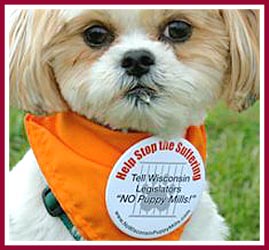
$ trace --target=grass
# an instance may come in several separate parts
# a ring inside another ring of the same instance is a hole
[[[231,234],[230,240],[259,240],[259,103],[256,103],[253,107],[241,114],[237,114],[226,109],[222,104],[216,107],[209,115],[206,122],[208,141],[207,175],[210,182],[211,191],[213,198],[219,206],[219,211],[226,219],[228,225],[230,226]],[[16,162],[20,159],[29,147],[25,135],[23,127],[23,113],[11,108],[10,115],[10,167],[14,166]]]
[[[25,153],[29,147],[26,136],[24,128],[23,120],[24,114],[23,112],[11,108],[10,111],[10,117],[9,115],[10,121],[10,131],[9,135],[10,143],[10,159],[9,164],[11,169],[19,160],[20,160]]]
[[[259,240],[259,160],[259,102],[256,105],[243,113],[239,114],[226,110],[222,105],[217,107],[209,116],[206,122],[208,141],[208,158],[207,167],[208,177],[210,181],[212,194],[220,209],[221,214],[225,216],[227,222],[231,229],[231,240]]]

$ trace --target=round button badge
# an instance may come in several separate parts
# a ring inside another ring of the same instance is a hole
[[[106,191],[106,206],[111,219],[116,226],[124,233],[135,238],[142,239],[152,239],[160,237],[170,233],[182,225],[191,215],[197,205],[205,185],[205,171],[203,161],[197,149],[189,142],[182,138],[178,138],[166,141],[156,137],[150,137],[139,142],[128,149],[119,159],[114,166],[108,180]]]

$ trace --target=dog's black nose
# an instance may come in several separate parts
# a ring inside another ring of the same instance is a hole
[[[146,50],[132,50],[125,53],[122,62],[121,61],[121,66],[125,69],[127,74],[133,76],[140,77],[145,74],[149,72],[151,66],[155,64],[155,58],[153,54]]]

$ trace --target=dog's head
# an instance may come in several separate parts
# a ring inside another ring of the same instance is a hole
[[[245,109],[259,97],[259,43],[258,38],[259,28],[258,11],[250,10],[80,10],[29,10],[14,13],[13,24],[10,33],[10,78],[11,102],[27,111],[38,113],[50,113],[71,110],[99,123],[118,129],[125,129],[150,132],[156,134],[181,132],[189,126],[202,123],[206,111],[221,98],[225,99],[229,106],[239,111]]]

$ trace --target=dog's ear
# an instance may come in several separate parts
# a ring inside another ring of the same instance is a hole
[[[11,18],[12,22],[9,36],[10,54],[10,104],[14,106],[33,113],[50,113],[62,111],[66,109],[66,105],[63,100],[59,92],[57,84],[55,80],[53,72],[48,62],[43,59],[44,48],[53,36],[58,32],[62,25],[59,20],[59,10],[23,10],[14,12]]]
[[[259,99],[259,10],[222,10],[221,12],[229,35],[230,47],[229,56],[230,62],[230,66],[226,76],[226,82],[223,93],[228,106],[237,111],[242,111],[246,109]]]

